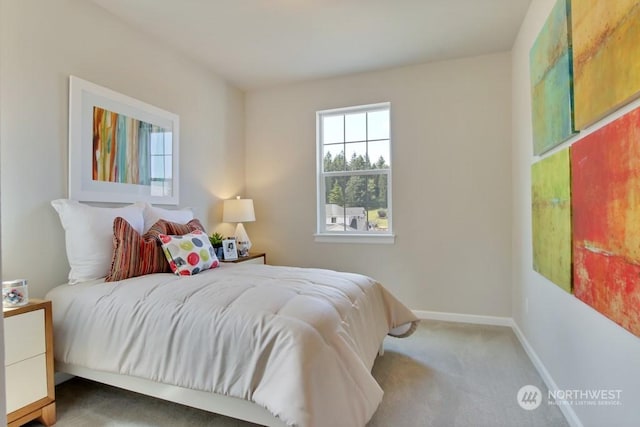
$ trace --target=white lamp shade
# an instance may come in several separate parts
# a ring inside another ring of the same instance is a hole
[[[245,222],[251,222],[255,221],[255,214],[252,199],[244,199],[236,198],[238,199],[225,200],[223,206],[223,215],[222,222],[234,222],[238,223]]]

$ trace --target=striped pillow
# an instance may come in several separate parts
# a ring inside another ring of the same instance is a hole
[[[145,234],[141,235],[122,217],[118,217],[114,220],[113,251],[111,269],[105,281],[111,282],[153,273],[172,273],[158,237],[160,234],[183,235],[198,230],[205,232],[204,228],[197,218],[185,224],[179,224],[160,219]]]

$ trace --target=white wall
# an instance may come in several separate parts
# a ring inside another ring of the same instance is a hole
[[[220,221],[221,200],[242,191],[244,184],[244,94],[199,65],[129,27],[91,2],[79,0],[3,0],[0,20],[1,108],[2,251],[3,279],[27,278],[32,296],[41,297],[52,287],[65,282],[68,269],[64,247],[63,232],[56,214],[49,201],[67,196],[67,168],[68,76],[72,74],[178,114],[181,120],[180,185],[180,205],[194,207],[197,216],[210,226]]]
[[[640,397],[640,339],[608,319],[532,270],[532,260],[530,166],[535,160],[532,154],[531,102],[529,76],[529,51],[556,0],[533,0],[513,50],[513,252],[514,256],[513,281],[513,317],[560,389],[621,389],[623,406],[574,406],[575,412],[584,426],[640,426],[640,412],[638,408]],[[565,147],[590,132],[640,104],[636,102],[592,127],[561,146]]]
[[[257,248],[267,249],[270,263],[321,267],[360,272],[377,278],[413,309],[500,316],[511,316],[510,258],[510,111],[510,53],[492,55],[420,65],[296,84],[248,93],[246,97],[246,173],[247,193],[254,199],[257,221],[246,226]],[[390,101],[392,108],[394,226],[397,239],[395,245],[326,244],[314,242],[316,219],[316,165],[315,112],[324,109],[373,103]]]

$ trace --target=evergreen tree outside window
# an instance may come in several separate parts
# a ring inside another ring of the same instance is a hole
[[[356,237],[363,241],[393,242],[391,196],[391,148],[390,103],[377,104],[327,110],[317,112],[317,169],[318,181],[317,228],[316,241],[335,241],[322,239],[326,237],[337,237],[339,242],[342,237]]]

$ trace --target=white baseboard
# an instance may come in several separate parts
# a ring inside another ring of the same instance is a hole
[[[538,356],[513,318],[507,317],[476,315],[442,312],[418,310],[412,310],[415,315],[421,319],[487,325],[503,326],[510,327],[514,332],[534,366],[540,375],[549,390],[558,390],[558,387],[548,371]],[[558,405],[565,418],[571,427],[583,427],[582,423],[573,409],[570,405]]]
[[[474,315],[442,312],[418,310],[412,310],[413,312],[418,318],[426,320],[434,320],[454,322],[488,325],[503,326],[511,327],[513,323],[512,319],[508,317],[489,316],[481,315]]]
[[[516,322],[512,319],[510,319],[512,329],[523,347],[529,358],[547,386],[548,390],[558,390],[559,388],[535,351],[528,341]],[[582,423],[571,405],[557,405],[565,417],[568,423],[573,427],[583,427]]]

